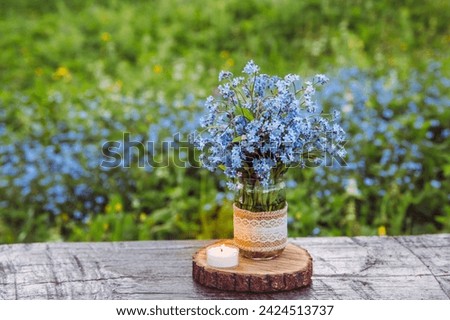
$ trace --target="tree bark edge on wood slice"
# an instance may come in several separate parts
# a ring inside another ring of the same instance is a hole
[[[272,292],[293,290],[310,285],[313,269],[312,257],[305,248],[289,243],[281,255],[273,260],[263,261],[257,261],[245,258],[240,255],[239,260],[239,265],[234,268],[217,268],[209,266],[206,262],[206,251],[207,247],[200,248],[193,256],[193,266],[192,275],[194,280],[198,283],[207,287],[228,291],[247,292]],[[223,240],[212,245],[225,244],[233,245],[233,240]]]

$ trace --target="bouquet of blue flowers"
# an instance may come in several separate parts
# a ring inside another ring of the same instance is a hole
[[[249,61],[243,69],[243,76],[234,77],[231,72],[222,71],[219,76],[218,97],[207,97],[205,105],[207,111],[200,124],[204,130],[196,136],[194,141],[196,148],[202,151],[200,159],[205,167],[212,171],[218,168],[223,170],[225,174],[230,180],[228,184],[234,190],[243,188],[243,181],[249,181],[255,187],[266,187],[279,181],[290,167],[316,166],[324,163],[324,155],[344,157],[345,152],[343,148],[345,133],[337,123],[339,112],[334,111],[330,114],[324,114],[314,99],[316,86],[325,84],[328,80],[325,75],[317,75],[310,80],[302,82],[299,76],[290,74],[283,78],[260,73],[260,69],[253,61]],[[257,193],[248,196],[248,201],[242,201],[253,209],[255,204],[272,202],[273,195]],[[255,199],[256,195],[265,199]]]

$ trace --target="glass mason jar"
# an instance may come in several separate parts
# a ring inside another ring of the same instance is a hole
[[[262,185],[259,180],[251,179],[243,179],[239,182],[235,193],[234,212],[234,240],[236,245],[244,256],[256,260],[267,260],[272,259],[281,254],[287,243],[287,208],[285,186],[284,180],[280,178],[266,185]]]

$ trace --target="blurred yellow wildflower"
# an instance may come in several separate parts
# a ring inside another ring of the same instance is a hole
[[[101,35],[101,40],[104,42],[109,42],[111,40],[111,36],[110,33],[106,32],[103,32]]]
[[[163,70],[162,66],[158,64],[157,64],[153,66],[153,72],[157,74],[160,74]]]
[[[235,63],[233,59],[232,58],[228,58],[226,61],[226,66],[229,67],[233,67]]]
[[[143,212],[141,214],[140,212],[139,219],[142,223],[143,222],[147,219],[147,214]]]
[[[220,53],[220,57],[224,59],[225,59],[229,58],[230,54],[229,51],[223,50],[225,51],[221,51]]]
[[[121,203],[116,203],[114,207],[115,211],[119,212],[122,211],[123,208]]]
[[[107,231],[109,228],[109,224],[108,223],[104,223],[103,226],[104,231]]]
[[[42,68],[39,67],[35,69],[35,75],[38,77],[42,76],[44,72]]]
[[[386,234],[386,228],[383,224],[383,226],[378,227],[378,235],[381,236],[385,236]]]
[[[63,222],[68,222],[70,218],[68,214],[66,213],[62,213],[61,216]]]
[[[69,69],[65,67],[58,67],[54,73],[53,74],[53,79],[58,80],[62,79],[66,80],[70,80],[71,79],[71,75]]]

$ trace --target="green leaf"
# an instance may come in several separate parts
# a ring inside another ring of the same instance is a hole
[[[218,166],[218,168],[224,171],[225,171],[226,168],[225,165],[222,164]]]
[[[236,137],[232,140],[233,144],[234,142],[238,142],[242,141],[242,136],[238,136]]]
[[[254,116],[250,110],[246,108],[238,107],[236,109],[236,114],[239,115],[244,116],[248,121],[252,121],[254,118]]]

